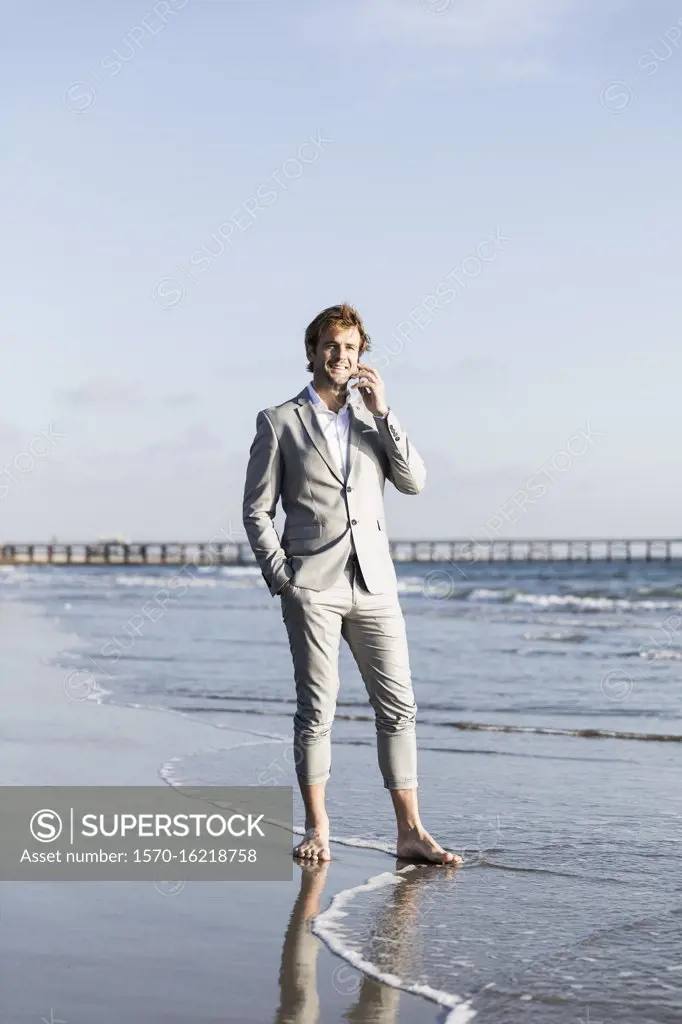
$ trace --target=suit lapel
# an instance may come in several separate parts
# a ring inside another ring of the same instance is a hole
[[[296,397],[298,414],[310,439],[334,476],[340,483],[346,483],[330,450],[325,436],[313,407],[307,386]],[[367,428],[360,414],[351,403],[349,407],[349,426],[348,477],[350,476],[363,432]]]
[[[358,450],[360,439],[364,429],[363,421],[351,404],[349,418],[349,441],[348,464],[348,476],[349,478],[353,468],[354,460]]]
[[[343,483],[343,478],[336,464],[316,415],[312,408],[312,403],[305,388],[298,397],[301,402],[296,408],[305,429],[314,445],[336,479]]]

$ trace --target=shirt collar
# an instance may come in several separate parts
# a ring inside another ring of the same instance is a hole
[[[356,409],[362,400],[362,397],[355,387],[348,392],[344,406],[341,408],[340,413],[347,411],[349,407]],[[314,404],[322,406],[323,410],[331,412],[324,401],[323,401],[314,388],[311,381],[307,386],[308,392]]]

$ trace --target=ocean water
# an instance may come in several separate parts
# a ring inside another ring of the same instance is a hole
[[[395,864],[391,803],[378,774],[371,707],[350,652],[344,646],[328,800],[335,844],[373,847],[386,853],[386,871],[335,898],[314,923],[315,934],[364,973],[428,997],[454,1020],[607,1023],[619,1021],[676,1022],[682,1018],[682,567],[677,562],[585,564],[397,565],[417,703],[421,818],[443,845],[464,855],[465,867],[458,871]],[[158,770],[171,784],[295,784],[291,748],[294,679],[278,600],[270,598],[257,568],[37,567],[0,569],[0,599],[33,600],[83,642],[59,656],[67,695],[164,709],[244,731],[243,743],[229,750],[182,752]]]

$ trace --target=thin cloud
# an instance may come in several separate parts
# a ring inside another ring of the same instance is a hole
[[[136,452],[134,458],[136,462],[147,462],[166,459],[189,458],[196,461],[207,455],[211,455],[223,447],[223,441],[219,436],[201,424],[193,424],[174,437],[154,441],[144,446]]]
[[[199,394],[192,392],[173,392],[159,398],[159,404],[164,407],[173,408],[184,408],[195,405],[199,399]]]
[[[506,57],[498,54],[494,57],[489,56],[484,60],[477,57],[477,69],[480,74],[484,74],[490,79],[502,79],[506,81],[531,81],[545,78],[553,73],[552,63],[546,58],[532,55],[525,57]],[[449,62],[441,64],[429,62],[429,66],[407,70],[403,68],[393,78],[393,85],[436,81],[449,82],[462,78],[463,74],[470,75],[469,67],[460,62]]]
[[[450,4],[444,1],[420,0],[363,0],[356,6],[356,18],[361,24],[364,33],[374,33],[394,40],[467,50],[485,50],[506,51],[523,49],[537,40],[557,31],[569,14],[585,6],[584,0],[455,0]]]
[[[359,62],[366,56],[372,69],[379,72],[385,86],[397,88],[413,82],[477,80],[510,82],[538,80],[553,76],[561,61],[560,52],[575,41],[581,44],[597,22],[616,19],[634,0],[602,0],[597,8],[586,0],[356,0],[342,9],[337,5],[306,5],[306,18],[300,29],[313,44],[331,38],[355,50]]]
[[[139,397],[136,389],[127,383],[108,378],[97,378],[76,387],[59,390],[56,395],[57,399],[64,402],[73,409],[81,409],[90,406],[113,405],[130,405]]]
[[[62,389],[56,393],[56,398],[73,409],[85,409],[89,407],[114,406],[126,406],[155,403],[162,408],[178,409],[191,407],[197,403],[200,397],[197,393],[186,391],[171,392],[160,396],[149,395],[146,389],[137,384],[112,378],[98,377],[71,388]]]

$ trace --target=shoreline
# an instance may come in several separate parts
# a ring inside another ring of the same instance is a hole
[[[166,883],[131,882],[23,883],[0,882],[3,927],[0,931],[0,958],[14,985],[2,987],[3,1018],[18,1024],[47,1020],[118,1022],[123,1014],[131,1024],[162,1022],[263,1022],[360,1020],[416,1024],[444,1019],[445,1006],[379,982],[332,953],[311,929],[311,916],[329,909],[333,896],[366,883],[370,877],[395,870],[395,860],[372,849],[340,847],[325,870],[306,869],[293,862],[293,882],[243,883]],[[75,634],[66,632],[36,604],[11,600],[0,601],[0,698],[4,712],[0,724],[0,777],[3,785],[160,785],[169,785],[160,769],[173,760],[206,749],[220,750],[255,741],[253,733],[234,728],[220,728],[162,708],[133,707],[99,700],[69,698],[64,682],[66,671],[48,663],[59,651],[83,644]]]

